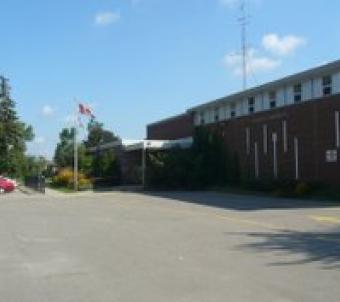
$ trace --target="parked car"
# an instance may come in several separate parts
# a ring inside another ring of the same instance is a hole
[[[9,182],[13,183],[14,187],[17,188],[18,184],[16,180],[4,177],[3,178]]]
[[[14,191],[16,186],[15,187],[15,183],[11,180],[9,180],[5,178],[0,178],[0,194],[7,193]]]

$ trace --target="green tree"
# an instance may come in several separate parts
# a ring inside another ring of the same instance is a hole
[[[33,140],[34,136],[32,127],[28,126],[19,120],[16,110],[16,103],[9,97],[8,89],[3,78],[1,78],[0,81],[2,82],[1,86],[2,88],[0,92],[0,173],[2,173],[17,177],[22,176],[24,170],[26,159],[25,155],[27,142]]]
[[[91,175],[95,177],[100,178],[107,179],[108,182],[115,183],[119,182],[120,178],[120,167],[118,158],[117,154],[117,150],[110,148],[111,149],[96,152],[93,154],[91,171]],[[88,138],[84,141],[84,145],[88,148],[95,148],[108,143],[118,142],[121,139],[111,131],[104,129],[103,124],[93,120],[88,124]]]
[[[168,150],[156,151],[150,152],[148,156],[147,181],[149,186],[168,189],[199,189],[210,188],[216,186],[222,186],[239,183],[240,179],[238,158],[231,156],[229,151],[223,140],[221,134],[216,131],[207,130],[202,128],[196,130],[192,147],[188,149],[177,148]]]
[[[86,147],[89,148],[93,147],[97,147],[103,144],[119,141],[119,137],[117,136],[112,132],[108,130],[104,129],[104,128],[103,124],[98,122],[94,120],[91,120],[88,125],[88,136],[87,140],[84,141]]]
[[[26,176],[36,176],[42,174],[44,174],[48,165],[48,161],[43,157],[41,156],[27,156],[26,159],[24,174]]]
[[[59,143],[57,144],[54,156],[54,161],[56,165],[60,168],[71,167],[73,166],[74,154],[74,142],[75,128],[63,128],[59,135]]]

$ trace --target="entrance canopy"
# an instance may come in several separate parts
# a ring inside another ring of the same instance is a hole
[[[153,150],[165,150],[174,148],[178,147],[183,148],[190,148],[193,142],[193,138],[191,137],[175,140],[125,140],[125,139],[118,141],[101,145],[97,147],[89,149],[89,152],[96,152],[111,149],[117,148],[121,148],[125,151],[130,152],[128,151],[144,150],[148,149]]]

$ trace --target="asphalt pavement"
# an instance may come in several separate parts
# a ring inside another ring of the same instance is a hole
[[[46,195],[26,195],[20,192],[0,196],[0,301],[11,302],[63,302],[67,301],[96,302],[166,302],[174,301],[178,302],[241,301],[257,302],[319,301],[340,302],[340,206],[333,203],[304,201],[259,197],[197,192],[193,193],[106,193],[54,194],[48,191]]]

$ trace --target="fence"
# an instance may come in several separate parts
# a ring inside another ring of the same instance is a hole
[[[43,194],[45,194],[45,189],[46,185],[45,178],[44,176],[31,176],[29,177],[25,177],[25,186]]]

